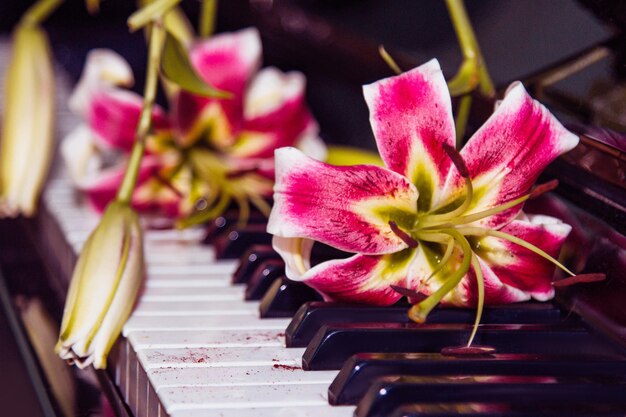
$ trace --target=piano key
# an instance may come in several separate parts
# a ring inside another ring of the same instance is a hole
[[[336,407],[330,408],[326,405],[319,405],[315,406],[309,405],[304,406],[300,405],[298,406],[286,406],[258,408],[240,409],[225,409],[221,410],[211,409],[194,409],[174,410],[169,417],[352,417],[355,407]]]
[[[134,331],[143,330],[163,331],[170,330],[219,330],[223,329],[236,330],[247,330],[260,329],[269,330],[276,329],[284,331],[289,321],[285,319],[275,319],[259,320],[257,315],[251,314],[250,316],[246,315],[218,316],[150,316],[131,316],[124,327],[123,335],[125,336]]]
[[[272,236],[266,232],[266,228],[265,224],[253,224],[241,229],[237,229],[216,238],[213,243],[216,251],[216,255],[218,259],[238,259],[247,249],[256,244],[271,245]]]
[[[175,348],[167,349],[143,349],[136,352],[142,364],[146,369],[172,366],[181,367],[230,367],[237,366],[282,365],[300,367],[301,359],[304,349],[285,349],[281,347],[248,345],[250,346],[236,347],[231,346],[225,347]]]
[[[556,355],[524,354],[502,354],[471,356],[447,356],[435,353],[396,354],[392,353],[384,354],[380,353],[372,354],[361,353],[353,356],[345,362],[338,375],[329,388],[329,400],[331,404],[356,404],[363,396],[373,381],[384,376],[395,375],[459,375],[463,374],[482,375],[529,375],[580,376],[589,375],[613,378],[626,376],[626,362],[622,356],[607,356],[566,354]]]
[[[178,316],[196,316],[217,315],[222,316],[230,314],[253,316],[258,316],[258,303],[243,303],[239,302],[234,304],[232,300],[220,300],[208,302],[204,301],[187,301],[183,303],[162,301],[146,301],[141,298],[132,314],[138,316],[161,316],[165,315]]]
[[[232,273],[236,267],[236,261],[221,261],[219,262],[211,263],[207,265],[187,265],[183,264],[171,265],[151,265],[148,261],[147,268],[147,273],[149,277],[156,274],[165,275],[175,275],[186,274],[191,275],[224,274]]]
[[[415,404],[397,407],[388,417],[447,417],[461,415],[465,417],[584,417],[624,417],[624,411],[608,411],[601,406],[593,407],[583,407],[579,404],[573,406],[566,404],[548,407],[544,404],[536,405],[531,404],[517,405],[495,403],[472,402],[474,403]]]
[[[396,323],[374,324],[336,324],[322,327],[308,346],[303,358],[303,368],[311,370],[340,369],[344,361],[354,354],[362,352],[422,352],[439,353],[444,347],[465,345],[472,330],[472,325]],[[498,353],[557,353],[566,352],[576,345],[577,352],[583,354],[623,354],[623,350],[607,344],[596,336],[592,335],[583,327],[571,325],[552,325],[520,324],[518,325],[481,325],[476,335],[474,344],[494,347]]]
[[[591,403],[621,407],[626,410],[626,384],[588,383],[576,378],[537,378],[527,381],[511,380],[497,376],[493,377],[409,377],[400,376],[382,378],[372,385],[357,407],[355,417],[386,417],[403,404],[428,403],[432,404],[458,402],[470,403],[475,402],[517,404],[525,404],[531,398],[536,405],[548,405],[557,406],[566,403],[570,406],[577,403]]]
[[[189,301],[202,301],[237,300],[241,300],[245,289],[241,287],[227,287],[191,288],[187,287],[181,288],[146,287],[143,291],[141,297],[142,301],[184,302]]]
[[[241,409],[257,407],[306,406],[327,405],[326,393],[327,383],[318,384],[287,384],[279,386],[273,385],[239,386],[216,387],[212,386],[193,386],[165,388],[159,392],[162,393],[162,403],[168,413],[181,409],[192,409],[197,408],[222,410],[227,409]]]
[[[237,210],[231,210],[218,217],[209,223],[206,228],[206,232],[203,241],[205,244],[214,242],[214,240],[238,227],[239,218]],[[247,223],[248,225],[253,224],[265,224],[267,221],[267,217],[256,210],[252,210],[248,218]]]
[[[267,260],[272,259],[278,260],[282,258],[275,252],[271,246],[267,245],[254,245],[249,249],[247,250],[241,258],[239,265],[232,278],[232,283],[246,283],[247,281],[261,264]]]
[[[258,267],[248,282],[245,293],[245,300],[260,300],[275,281],[285,275],[285,263],[281,260],[267,260]]]
[[[291,281],[283,276],[281,279],[274,281],[261,300],[260,311],[259,309],[261,319],[262,318],[292,317],[299,308],[305,303],[311,301],[321,301],[322,297],[314,290],[308,286],[300,282]]]
[[[328,386],[336,375],[335,371],[305,372],[299,367],[275,363],[271,365],[220,367],[161,368],[148,369],[148,374],[152,383],[160,389],[178,386],[239,386],[272,385],[322,383]]]
[[[353,305],[342,303],[311,302],[303,305],[296,313],[286,332],[286,345],[292,347],[303,347],[307,345],[322,325],[334,323],[365,323],[369,322],[394,323],[410,323],[407,312],[409,308],[408,304],[385,307]],[[484,308],[481,323],[486,324],[558,323],[565,321],[559,309],[549,303],[526,303]],[[474,323],[476,309],[435,308],[428,317],[428,323]]]
[[[227,330],[172,330],[155,332],[153,331],[135,331],[128,334],[127,339],[134,349],[139,350],[143,349],[164,348],[182,348],[187,347],[191,348],[202,347],[234,347],[257,346],[268,346],[279,347],[284,346],[284,333],[280,330],[249,329],[239,330]]]

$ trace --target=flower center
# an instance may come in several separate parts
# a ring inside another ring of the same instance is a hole
[[[444,145],[444,149],[465,182],[463,200],[460,205],[445,212],[430,212],[420,215],[415,227],[409,230],[401,230],[393,220],[389,222],[391,230],[410,247],[416,247],[421,243],[438,244],[445,248],[442,256],[431,274],[422,281],[421,286],[425,285],[433,277],[453,268],[453,258],[459,265],[445,279],[444,283],[434,292],[426,298],[413,306],[409,311],[409,318],[422,324],[434,307],[457,286],[472,268],[476,277],[478,293],[476,319],[467,346],[471,345],[479,325],[484,305],[484,280],[478,256],[474,251],[467,237],[494,237],[514,243],[531,251],[554,264],[570,275],[576,275],[540,248],[513,235],[500,231],[477,225],[476,222],[506,211],[528,200],[555,188],[558,183],[556,180],[537,186],[530,193],[485,210],[469,213],[474,195],[474,189],[467,166],[459,152],[450,145]],[[456,249],[461,255],[459,263],[458,257],[452,257]]]

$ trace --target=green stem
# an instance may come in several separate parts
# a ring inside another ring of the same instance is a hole
[[[65,1],[63,0],[39,0],[25,12],[21,19],[20,24],[24,26],[35,26],[40,24],[53,12]]]
[[[144,87],[144,99],[138,125],[135,134],[136,138],[125,174],[117,195],[117,201],[124,203],[129,203],[137,180],[141,160],[144,152],[146,140],[150,132],[152,125],[152,112],[156,97],[158,82],[158,69],[160,64],[165,32],[160,22],[156,22],[151,25],[149,44],[149,51],[146,81]]]
[[[468,16],[463,0],[446,0],[446,4],[465,60],[477,60],[479,85],[481,93],[486,96],[493,96],[495,93],[495,89],[487,69],[483,58],[471,23]]]
[[[455,119],[456,143],[456,148],[461,149],[463,145],[463,139],[465,135],[467,124],[469,118],[472,101],[472,97],[469,93],[460,97],[458,102],[457,113]]]
[[[208,38],[214,33],[218,0],[203,0],[202,3],[201,13],[199,27],[199,31],[200,37],[204,38]]]
[[[176,6],[182,0],[156,0],[149,3],[134,13],[128,18],[127,23],[131,32],[133,32],[164,17],[166,13]]]

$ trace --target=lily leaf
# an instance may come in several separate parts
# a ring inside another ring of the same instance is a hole
[[[219,98],[228,98],[233,97],[231,93],[214,88],[203,81],[194,69],[189,59],[187,51],[177,38],[168,33],[166,37],[161,65],[161,69],[164,76],[169,80],[180,86],[183,89],[195,94],[208,97]]]
[[[157,0],[152,2],[151,2],[134,13],[128,18],[127,23],[131,31],[133,32],[147,25],[152,22],[161,18],[170,10],[176,6],[182,0]]]

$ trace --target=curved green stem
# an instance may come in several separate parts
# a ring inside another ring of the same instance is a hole
[[[152,111],[156,98],[158,82],[158,69],[160,64],[165,32],[159,21],[151,25],[146,82],[144,88],[144,98],[141,112],[135,136],[136,138],[124,177],[116,198],[119,202],[129,203],[137,180],[139,170],[145,147],[145,143],[150,131],[152,124]]]
[[[464,138],[470,113],[472,101],[472,96],[469,94],[465,94],[459,98],[455,120],[456,146],[457,149],[461,149],[463,145],[463,138]]]
[[[468,271],[471,263],[472,253],[471,246],[465,237],[460,233],[454,229],[444,229],[441,232],[450,236],[458,243],[462,250],[463,254],[463,258],[460,266],[443,284],[440,288],[428,297],[419,303],[411,307],[408,314],[411,320],[419,323],[423,323],[428,315],[437,304],[451,291],[457,286]]]
[[[199,26],[199,31],[200,37],[204,38],[208,38],[214,33],[218,0],[203,0],[202,2],[200,19]]]
[[[493,96],[495,93],[495,88],[487,69],[481,52],[471,23],[466,10],[463,0],[446,0],[446,4],[463,54],[465,61],[476,60],[476,65],[478,84],[481,93],[486,96]],[[459,74],[460,77],[462,71],[466,70],[472,64],[462,65]]]
[[[450,259],[453,253],[455,240],[452,238],[450,238],[443,256],[439,264],[431,273],[424,282],[428,282],[429,280],[443,269]]]
[[[40,24],[49,17],[49,15],[57,9],[65,0],[39,0],[26,11],[22,17],[20,21],[20,25],[27,26],[36,26]]]

